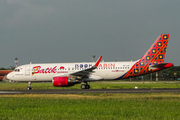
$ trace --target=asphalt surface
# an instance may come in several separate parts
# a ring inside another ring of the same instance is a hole
[[[50,90],[0,90],[0,95],[5,94],[69,94],[86,93],[106,93],[104,94],[109,93],[169,93],[173,92],[180,93],[180,88],[164,88],[162,89],[72,89]]]

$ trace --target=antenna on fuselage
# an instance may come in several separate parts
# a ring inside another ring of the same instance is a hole
[[[96,55],[93,55],[92,58],[93,62],[94,62]]]
[[[17,68],[18,58],[15,58],[15,63]]]

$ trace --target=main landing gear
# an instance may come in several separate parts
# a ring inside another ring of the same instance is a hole
[[[28,85],[27,90],[31,90],[31,82],[28,82]]]
[[[88,82],[85,82],[86,84],[83,83],[81,86],[81,89],[89,89],[90,87],[91,86],[86,83]]]

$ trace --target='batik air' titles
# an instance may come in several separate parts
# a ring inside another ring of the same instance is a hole
[[[82,69],[80,68],[86,68],[84,69],[92,67],[94,65],[90,64],[75,64],[75,69],[80,69],[78,68]],[[98,67],[101,68],[106,68],[115,67],[115,63],[107,63],[109,64],[105,63],[100,64],[102,63],[100,63]]]
[[[56,68],[58,67],[56,66],[52,68],[53,67],[49,67],[45,69],[41,69],[41,66],[36,66],[32,68],[34,69],[33,70],[32,75],[40,73],[46,73],[44,74],[51,73],[57,73]],[[62,69],[62,67],[59,68]],[[63,66],[63,68],[64,68],[64,67]]]
[[[57,66],[53,67],[48,67],[45,69],[41,69],[41,66],[36,66],[32,68],[34,69],[33,70],[32,75],[40,73],[46,73],[44,74],[51,73],[60,73],[56,71]],[[99,64],[98,68],[99,67],[100,68],[104,68],[115,67],[115,63],[107,63],[109,64],[104,63],[103,64]],[[89,67],[89,68],[92,67],[92,64],[75,64],[75,69],[78,68],[84,68],[85,69]],[[63,70],[66,68],[62,66],[58,69]]]

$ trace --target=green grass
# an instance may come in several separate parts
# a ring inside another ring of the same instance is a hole
[[[85,94],[81,93],[78,94],[46,94],[42,95],[36,94],[27,94],[23,95],[19,94],[11,95],[0,95],[0,120],[63,120],[123,120],[172,120],[176,120],[180,119],[180,93],[138,93],[140,94],[133,93],[125,94],[121,93],[117,94],[106,93],[108,94],[88,93]],[[149,83],[134,83],[112,82],[90,82],[91,89],[134,89],[135,85],[139,88],[180,88],[180,82],[169,83],[165,82]],[[53,87],[52,83],[32,83],[32,88],[35,89],[80,89],[80,84],[76,85],[72,87]],[[27,86],[27,83],[0,83],[0,90],[25,90]]]
[[[0,119],[3,120],[125,120],[172,120],[176,120],[180,119],[180,95],[173,93],[163,93],[159,94],[155,93],[147,93],[145,94],[106,94],[108,95],[102,94],[94,95],[90,94],[78,95],[47,95],[49,94],[43,95],[0,95]]]
[[[147,83],[140,82],[132,83],[115,82],[91,82],[88,84],[92,87],[89,89],[134,89],[136,85],[139,89],[142,88],[150,88],[148,89],[155,88],[180,88],[180,82],[168,83],[167,82]],[[78,84],[74,86],[70,87],[55,87],[51,84],[53,83],[32,83],[32,88],[33,90],[42,89],[80,89],[81,84]],[[0,90],[24,90],[26,89],[28,84],[26,83],[8,83],[0,82]]]

